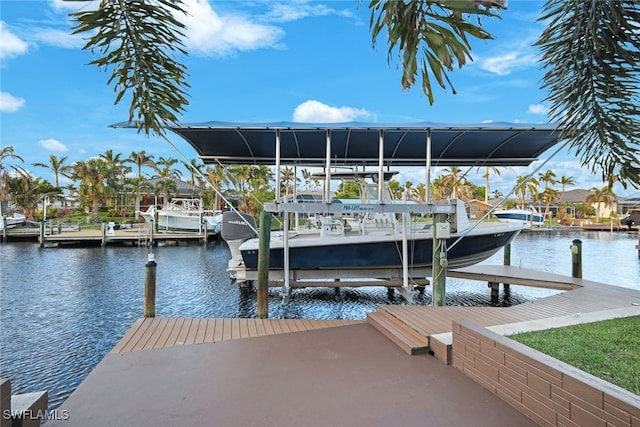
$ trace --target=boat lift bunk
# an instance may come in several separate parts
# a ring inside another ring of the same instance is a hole
[[[375,212],[400,214],[404,224],[411,213],[435,215],[440,214],[455,215],[456,205],[433,204],[428,194],[426,203],[414,204],[386,204],[381,202],[368,204],[344,205],[330,203],[331,168],[345,165],[377,168],[379,176],[384,176],[385,168],[405,166],[422,166],[426,168],[426,182],[431,183],[430,172],[432,166],[528,166],[542,153],[559,142],[561,132],[553,125],[528,125],[493,122],[475,125],[454,125],[425,122],[410,124],[383,124],[354,122],[322,124],[289,122],[257,123],[206,122],[171,127],[172,131],[184,138],[197,152],[204,164],[216,163],[224,165],[241,164],[275,165],[276,201],[265,205],[265,211],[284,216],[284,245],[283,294],[288,296],[291,291],[288,242],[289,224],[289,213],[342,213],[346,208],[351,212]],[[322,203],[300,203],[284,201],[280,198],[280,169],[281,165],[321,167],[326,171],[323,199]],[[403,227],[402,245],[403,261],[402,272],[403,282],[401,293],[410,300],[413,289],[409,282],[406,227]],[[383,182],[378,180],[378,201],[382,200]],[[132,127],[125,123],[113,127]],[[438,263],[446,266],[446,253],[444,262],[439,259]]]

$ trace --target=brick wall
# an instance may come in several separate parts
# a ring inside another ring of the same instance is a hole
[[[577,427],[594,426],[625,426],[640,427],[640,397],[567,364],[466,320],[453,321],[452,365],[542,426],[573,426]]]

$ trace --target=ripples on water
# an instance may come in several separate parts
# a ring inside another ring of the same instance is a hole
[[[56,408],[111,349],[142,314],[145,270],[149,249],[134,247],[40,249],[36,243],[12,243],[0,244],[1,281],[0,286],[0,377],[11,377],[14,394],[48,389],[51,410]],[[229,251],[224,243],[212,242],[207,246],[158,247],[153,249],[157,266],[156,313],[158,317],[255,317],[255,291],[240,289],[229,279],[226,270]],[[574,238],[583,240],[583,278],[640,289],[640,260],[634,247],[638,240],[637,236],[624,233],[558,233],[533,232],[521,235],[512,245],[511,264],[566,275],[571,275],[571,256],[569,247]],[[270,289],[269,314],[271,318],[332,319],[364,319],[367,312],[376,310],[382,304],[405,304],[400,296],[389,297],[385,288],[367,287],[363,288],[342,288],[338,292],[328,288],[312,288],[295,290],[287,307],[280,304],[279,289]],[[490,305],[490,293],[486,283],[447,279],[447,305]],[[499,305],[517,304],[557,293],[551,290],[512,286],[509,296],[501,293]],[[431,295],[428,286],[425,295],[416,298],[416,304],[431,305]],[[484,263],[501,264],[504,257],[501,252]]]

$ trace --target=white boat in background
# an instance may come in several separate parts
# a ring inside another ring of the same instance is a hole
[[[153,204],[144,212],[139,213],[146,221],[151,223],[157,220],[157,226],[159,230],[173,231],[182,231],[203,232],[206,227],[207,232],[218,234],[220,231],[222,220],[222,211],[204,210],[201,199],[174,198],[166,207],[159,208]]]
[[[24,214],[18,213],[14,213],[13,215],[5,217],[0,216],[0,230],[16,227],[14,226],[18,225],[27,223],[27,218]]]
[[[520,208],[497,210],[492,213],[501,222],[518,224],[532,226],[540,226],[544,224],[544,215],[539,213],[532,207],[528,209],[522,209]]]
[[[11,217],[6,217],[0,216],[0,230],[13,228],[17,225],[24,224],[26,223],[26,215],[19,213],[14,213]]]

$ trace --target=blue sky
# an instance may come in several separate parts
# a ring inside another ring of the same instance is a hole
[[[374,49],[369,29],[368,1],[269,0],[227,1],[185,0],[190,16],[184,21],[188,28],[185,44],[190,56],[178,59],[187,65],[190,103],[180,120],[185,123],[215,120],[245,122],[294,121],[324,122],[363,121],[386,123],[425,121],[456,123],[478,123],[488,121],[527,123],[548,123],[548,105],[544,103],[545,92],[539,89],[543,73],[537,61],[537,50],[532,47],[544,26],[537,22],[543,1],[511,0],[501,19],[483,19],[483,26],[496,37],[491,41],[471,40],[473,62],[449,74],[457,94],[435,88],[435,103],[431,107],[419,86],[404,92],[400,84],[401,71],[396,57],[388,64],[385,34],[380,37]],[[68,162],[87,159],[111,149],[125,157],[140,149],[157,157],[182,158],[168,143],[128,130],[107,128],[111,124],[128,119],[128,100],[116,106],[113,88],[106,85],[108,74],[88,64],[91,54],[82,50],[83,39],[72,36],[68,12],[88,5],[83,2],[4,0],[0,2],[0,93],[1,147],[10,146],[26,161],[22,166],[45,179],[54,180],[49,170],[30,166],[35,162],[48,163],[49,155],[68,156]],[[566,152],[553,158],[542,170],[552,169],[558,176],[571,176],[578,182],[574,188],[603,187],[599,175],[593,177],[570,152]],[[503,168],[499,176],[491,175],[491,189],[509,193],[517,175],[524,175],[537,166],[536,162],[529,168]],[[424,169],[403,170],[398,180],[419,183],[425,178]],[[169,137],[187,159],[196,158],[196,151],[173,133]],[[482,174],[473,169],[466,178],[483,186]],[[634,192],[615,187],[616,194],[629,195]]]

